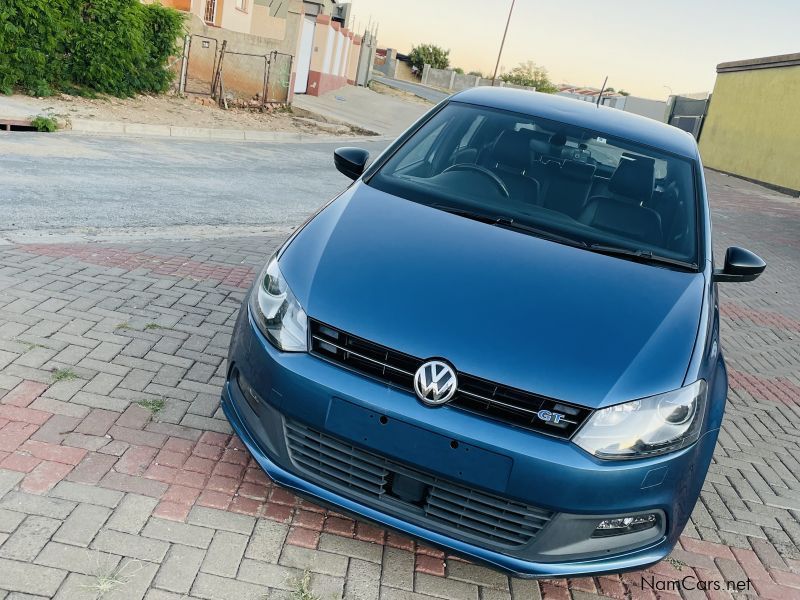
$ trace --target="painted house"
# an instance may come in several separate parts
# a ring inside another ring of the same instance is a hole
[[[293,56],[290,98],[294,93],[318,95],[355,83],[360,55],[361,36],[356,35],[347,27],[350,17],[350,4],[327,0],[312,1],[292,0],[160,0],[161,4],[192,14],[189,33],[218,41],[214,47],[219,47],[223,39],[228,41],[229,50],[267,54],[274,50]],[[253,87],[257,86],[259,74],[254,74]],[[207,70],[212,69],[213,61],[209,56]]]

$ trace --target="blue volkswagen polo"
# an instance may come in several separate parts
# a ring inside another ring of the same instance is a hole
[[[297,231],[269,261],[244,302],[233,337],[222,406],[234,429],[269,476],[297,494],[522,577],[593,575],[648,566],[669,554],[691,514],[709,465],[726,404],[727,376],[720,345],[717,282],[750,282],[764,270],[766,263],[745,249],[729,248],[723,266],[715,270],[703,169],[694,138],[675,128],[613,109],[542,94],[484,87],[457,94],[432,109],[368,166],[368,153],[352,147],[335,151],[336,166],[356,181]]]

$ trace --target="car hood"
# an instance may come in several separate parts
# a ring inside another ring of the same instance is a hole
[[[595,408],[671,390],[682,386],[697,334],[704,287],[703,274],[682,272],[593,253],[461,217],[386,194],[359,182],[328,206],[301,230],[280,257],[281,268],[291,289],[312,318],[371,341],[420,358],[443,357],[459,371],[543,395]]]

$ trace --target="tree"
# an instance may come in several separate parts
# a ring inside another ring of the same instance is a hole
[[[529,87],[535,87],[537,91],[545,93],[556,93],[558,89],[549,78],[547,69],[538,65],[532,61],[527,61],[514,68],[509,72],[501,75],[500,79],[507,83]]]
[[[473,76],[482,77],[480,78],[485,78],[485,76],[481,71],[477,70],[473,70],[469,72],[468,75]]]
[[[455,72],[460,75],[464,75],[464,71],[463,68],[459,67],[454,67],[456,68],[451,69]]]
[[[0,0],[0,93],[11,93],[16,86],[33,95],[44,96],[52,94],[54,89],[100,92],[124,97],[143,92],[165,92],[168,88],[174,73],[169,67],[169,58],[177,53],[176,42],[183,29],[184,14],[157,4],[143,4],[138,0]]]
[[[623,96],[629,96],[630,94],[630,93],[624,90],[620,89],[618,93]]]
[[[423,44],[413,47],[409,56],[409,60],[413,66],[422,71],[425,64],[429,64],[432,68],[441,69],[445,69],[450,66],[449,56],[450,50],[445,50],[438,46],[431,44]]]

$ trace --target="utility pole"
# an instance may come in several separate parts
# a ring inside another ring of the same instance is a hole
[[[496,84],[497,77],[501,59],[509,27],[515,3],[515,0],[512,0],[507,21],[500,48],[496,65],[493,76],[492,83],[493,88]]]
[[[598,96],[596,105],[599,107],[601,105],[603,93],[604,93],[607,85],[608,80],[608,76],[606,76],[602,87],[600,92]]]

